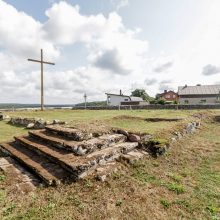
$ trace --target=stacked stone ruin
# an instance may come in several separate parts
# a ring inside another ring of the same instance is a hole
[[[96,137],[92,134],[73,128],[67,128],[59,126],[46,126],[45,129],[29,131],[29,135],[20,137],[15,137],[15,141],[8,143],[1,144],[1,151],[8,155],[21,164],[26,169],[43,181],[47,185],[56,185],[62,182],[72,182],[88,175],[96,169],[102,170],[103,166],[114,165],[113,161],[124,155],[129,158],[129,152],[133,152],[138,146],[138,142],[127,142],[127,137],[122,134],[118,134],[114,133],[110,134],[106,134]]]
[[[61,184],[61,182],[68,183],[90,176],[99,174],[95,177],[102,181],[118,168],[119,162],[126,162],[130,163],[148,155],[156,157],[164,154],[169,147],[169,141],[154,139],[152,135],[136,135],[123,130],[113,129],[111,134],[90,133],[74,128],[70,128],[59,125],[44,126],[44,129],[34,130],[29,131],[29,135],[18,137],[14,137],[14,141],[8,143],[0,144],[0,152],[4,153],[7,158],[0,160],[0,168],[7,172],[7,170],[16,174],[19,178],[24,180],[19,182],[19,188],[33,188],[39,180],[48,186]],[[194,133],[200,125],[200,121],[188,123],[184,130],[175,132],[170,141],[174,142],[186,135]]]

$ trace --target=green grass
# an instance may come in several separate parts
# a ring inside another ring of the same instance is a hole
[[[44,118],[48,120],[57,119],[68,121],[79,121],[94,120],[98,120],[109,119],[116,116],[124,115],[142,117],[163,117],[167,118],[180,117],[185,117],[196,112],[197,111],[192,111],[170,110],[119,110],[121,111],[115,110],[63,110],[47,110],[43,112],[39,111],[19,111],[6,113],[12,116],[31,117]]]
[[[172,204],[165,199],[161,199],[160,202],[166,210],[167,209],[171,206],[171,205]]]
[[[147,122],[143,119],[150,117],[169,118],[183,118],[190,121],[191,115],[197,112],[195,111],[165,110],[120,110],[122,111],[114,110],[100,110],[96,111],[90,110],[47,110],[43,112],[39,111],[24,111],[6,112],[4,113],[12,117],[42,118],[47,121],[52,121],[53,119],[57,119],[68,122],[69,126],[78,126],[87,129],[110,129],[111,127],[115,127],[128,130],[128,131],[139,132],[154,134],[160,131],[171,130],[176,126],[184,122]],[[11,140],[13,136],[26,134],[28,131],[20,127],[13,127],[5,123],[0,121],[0,142]]]
[[[105,182],[98,182],[92,179],[81,181],[68,185],[62,185],[56,188],[38,188],[35,192],[25,195],[16,194],[14,190],[14,185],[10,183],[7,177],[0,181],[0,219],[56,219],[150,219],[210,219],[215,220],[220,219],[220,123],[213,123],[207,121],[202,123],[202,126],[198,132],[182,139],[171,146],[167,154],[156,159],[151,157],[148,157],[131,165],[126,164],[122,165],[122,169],[116,172]],[[147,117],[176,117],[176,116],[189,118],[195,111],[101,111],[97,113],[96,111],[71,111],[54,111],[44,112],[41,118],[50,119],[58,119],[67,120],[73,124],[83,123],[88,124],[95,123],[103,125],[107,123],[111,125],[116,123],[120,126],[128,128],[135,128],[139,131],[151,131],[154,129],[148,122],[145,126],[139,118],[134,119],[114,118],[117,116],[122,116],[126,115],[144,118]],[[21,133],[26,131],[20,128],[7,125],[3,122],[0,122],[0,140],[4,139],[11,138],[10,133],[13,137],[15,131]],[[168,129],[162,125],[157,123],[158,128],[154,128],[156,133]],[[30,112],[30,117],[35,116],[41,112]],[[117,120],[125,123],[121,125]],[[220,110],[215,113],[220,115]],[[177,125],[172,123],[171,127]],[[7,126],[5,131],[1,130]]]
[[[167,176],[169,177],[173,180],[179,183],[181,182],[182,178],[181,176],[176,174],[170,173],[168,173]]]
[[[5,175],[0,175],[0,182],[3,181],[5,181],[6,177]]]
[[[178,194],[184,193],[185,191],[184,186],[179,184],[173,183],[170,183],[166,184],[166,187],[171,191],[173,191],[177,193]]]
[[[27,130],[21,127],[12,126],[6,123],[7,122],[0,121],[0,142],[5,142],[13,139],[14,136],[18,136],[23,135],[27,133]]]

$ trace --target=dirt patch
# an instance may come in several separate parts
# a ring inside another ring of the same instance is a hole
[[[140,117],[131,116],[125,115],[119,115],[121,116],[117,116],[113,117],[113,119],[122,120],[144,120],[144,118]]]
[[[176,122],[184,120],[183,118],[146,118],[145,121],[150,122]]]
[[[214,119],[214,121],[220,123],[220,116],[215,116]]]
[[[93,121],[89,123],[81,123],[83,122],[77,123],[71,123],[71,127],[74,128],[76,128],[83,131],[90,133],[98,133],[103,134],[110,133],[111,129],[111,127],[99,121]]]
[[[183,120],[183,118],[157,118],[159,117],[147,118],[139,117],[124,115],[119,115],[121,116],[117,116],[112,119],[121,120],[137,120],[149,122],[175,122]]]
[[[212,117],[210,115],[211,111],[204,111],[206,112],[201,112],[192,114],[191,116],[198,119],[206,119]]]

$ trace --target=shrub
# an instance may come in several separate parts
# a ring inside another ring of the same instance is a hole
[[[167,183],[167,188],[172,191],[176,192],[177,194],[181,194],[185,192],[185,190],[183,186],[175,183],[169,183],[168,185]]]
[[[158,101],[158,104],[165,105],[165,100],[162,99]]]
[[[166,200],[165,199],[161,199],[160,202],[166,210],[167,209],[171,206],[171,203],[170,203]]]

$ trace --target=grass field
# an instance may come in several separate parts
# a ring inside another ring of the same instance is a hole
[[[104,183],[93,180],[86,180],[68,185],[63,185],[56,188],[40,188],[36,191],[27,195],[20,195],[13,191],[13,186],[9,184],[10,180],[2,173],[0,176],[0,219],[94,219],[188,219],[220,219],[220,122],[209,120],[203,122],[201,129],[194,134],[189,136],[175,143],[165,155],[157,159],[149,157],[133,165],[123,165],[122,169],[116,173]],[[16,115],[28,117],[39,117],[50,120],[55,118],[67,121],[72,125],[81,125],[79,124],[98,126],[116,126],[141,132],[146,132],[158,134],[165,130],[178,126],[176,122],[149,123],[137,118],[158,117],[174,118],[177,117],[185,118],[184,123],[191,119],[192,115],[199,112],[191,111],[146,111],[53,111],[41,113],[39,112],[24,112],[8,113],[11,115]],[[13,127],[0,121],[0,141],[10,139],[12,135],[25,132],[22,128]],[[206,114],[213,115],[220,115],[220,111],[206,111]]]
[[[153,134],[157,133],[161,134],[160,131],[167,131],[169,134],[169,130],[173,130],[177,126],[182,123],[186,124],[186,120],[191,120],[193,114],[198,113],[198,111],[162,110],[132,110],[134,111],[124,110],[119,111],[115,110],[111,111],[107,110],[94,111],[86,110],[50,110],[42,112],[40,111],[25,111],[7,112],[8,116],[14,117],[43,118],[41,119],[52,121],[53,119],[57,119],[62,120],[68,122],[69,126],[74,126],[90,130],[107,130],[113,127],[121,128],[126,129],[133,132],[143,132]],[[13,127],[8,125],[4,122],[0,122],[0,142],[6,141],[11,139],[15,135],[24,134],[28,131],[20,127]],[[167,118],[180,118],[185,119],[181,122],[161,122],[157,123],[153,122],[146,122],[145,119],[150,117]]]

